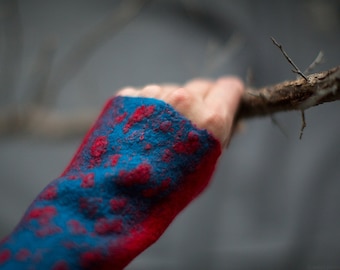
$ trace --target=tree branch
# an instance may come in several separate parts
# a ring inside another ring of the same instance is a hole
[[[237,120],[263,116],[271,116],[277,112],[297,110],[302,112],[311,107],[319,105],[326,102],[330,102],[340,100],[340,65],[327,71],[310,75],[307,81],[303,78],[292,81],[288,81],[259,89],[252,89],[248,88],[242,98],[239,111],[237,116]],[[21,111],[13,110],[5,110],[0,112],[0,134],[13,134],[13,133],[37,135],[49,138],[62,138],[79,135],[83,135],[95,119],[97,112],[88,108],[68,113],[49,110],[42,106],[21,108]]]
[[[240,119],[270,115],[279,112],[296,110],[303,111],[311,107],[319,105],[326,102],[330,102],[340,100],[340,65],[327,71],[307,76],[307,81],[303,78],[292,81],[286,81],[275,85],[269,86],[259,89],[247,89],[247,90],[242,98],[239,111],[236,119]]]

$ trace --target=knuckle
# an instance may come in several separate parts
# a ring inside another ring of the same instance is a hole
[[[115,95],[122,96],[131,96],[136,95],[137,91],[135,88],[130,87],[126,87],[122,89],[121,89],[115,93],[117,94]]]
[[[144,87],[142,91],[149,92],[157,92],[162,91],[162,87],[159,85],[151,84],[153,85],[148,85]]]
[[[179,88],[174,91],[173,91],[169,97],[169,103],[173,105],[185,105],[183,106],[189,105],[191,104],[194,98],[194,96],[184,88]]]
[[[163,90],[161,86],[152,84],[153,85],[148,85],[143,88],[140,93],[142,96],[147,97],[157,98],[158,97],[161,95],[162,91]]]
[[[224,117],[220,114],[216,112],[210,112],[205,118],[205,124],[209,126],[219,128],[223,128],[225,125],[225,121]]]

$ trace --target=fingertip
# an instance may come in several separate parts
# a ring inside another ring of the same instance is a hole
[[[216,83],[222,87],[228,89],[228,91],[232,90],[237,92],[240,96],[243,94],[245,87],[243,82],[239,77],[235,76],[224,76],[217,79]]]
[[[227,146],[231,138],[232,129],[234,120],[242,95],[244,91],[244,85],[241,79],[237,77],[231,76],[221,77],[216,80],[215,85],[212,92],[214,94],[210,96],[209,104],[215,108],[219,108],[222,113],[225,120],[224,123],[225,131],[227,135],[224,135],[223,139],[221,142],[223,146]]]

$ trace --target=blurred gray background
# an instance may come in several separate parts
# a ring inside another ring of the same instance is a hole
[[[335,0],[238,1],[206,0],[167,1],[61,0],[0,0],[0,187],[0,238],[9,233],[17,223],[27,207],[43,187],[62,172],[74,153],[91,121],[100,110],[106,99],[124,86],[141,86],[146,84],[170,82],[183,83],[193,77],[216,77],[233,73],[244,79],[251,77],[250,83],[257,87],[295,78],[288,63],[269,39],[273,35],[284,47],[296,64],[303,70],[311,63],[321,49],[325,54],[325,61],[316,71],[324,70],[340,64],[340,2]],[[281,113],[276,116],[281,128],[273,124],[270,117],[245,121],[245,130],[236,136],[222,158],[212,183],[205,193],[180,214],[159,241],[131,263],[127,269],[281,269],[340,270],[340,103],[333,102],[306,111],[307,125],[303,139],[299,140],[301,120],[299,112]]]

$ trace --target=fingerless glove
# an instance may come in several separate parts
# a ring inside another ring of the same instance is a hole
[[[109,100],[95,124],[87,134],[72,160],[61,176],[50,183],[35,199],[14,231],[0,243],[0,269],[7,269],[122,269],[137,255],[157,240],[179,212],[200,193],[208,184],[221,151],[220,143],[206,130],[199,129],[165,102],[150,98],[117,97]]]

